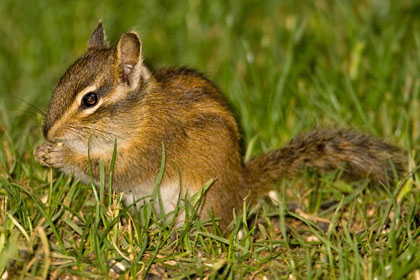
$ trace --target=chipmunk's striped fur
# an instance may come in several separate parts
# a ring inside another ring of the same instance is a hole
[[[271,184],[287,176],[293,176],[306,166],[326,170],[342,169],[345,176],[352,179],[370,178],[376,182],[383,182],[394,177],[391,169],[392,163],[399,174],[403,172],[405,159],[397,148],[372,137],[349,131],[337,130],[319,130],[299,136],[289,142],[285,147],[244,163],[240,154],[238,126],[225,100],[217,88],[202,75],[193,70],[184,68],[166,68],[153,73],[142,64],[141,43],[137,35],[131,32],[123,34],[115,47],[108,48],[101,23],[89,38],[87,52],[73,64],[59,81],[51,98],[44,126],[44,134],[48,141],[34,149],[35,158],[43,165],[55,167],[88,183],[88,141],[90,137],[90,152],[94,180],[99,178],[99,159],[109,167],[116,138],[118,146],[113,182],[114,189],[126,193],[126,203],[151,194],[162,157],[162,142],[165,146],[167,162],[161,188],[165,211],[172,211],[180,193],[178,167],[181,174],[183,190],[191,194],[197,192],[209,179],[216,179],[205,195],[200,217],[206,217],[210,210],[220,219],[222,228],[229,223],[234,209],[240,209],[244,198],[250,193],[250,199],[255,200],[257,195],[265,192]]]

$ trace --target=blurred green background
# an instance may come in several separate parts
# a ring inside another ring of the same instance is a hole
[[[28,140],[31,147],[42,138],[37,126],[36,115],[28,103],[45,111],[51,93],[57,80],[74,60],[84,52],[87,40],[99,19],[103,20],[108,38],[113,45],[124,31],[134,30],[139,33],[143,42],[143,53],[146,60],[156,68],[175,65],[193,67],[204,73],[220,87],[230,101],[240,120],[246,144],[256,136],[255,153],[279,146],[297,132],[319,126],[349,127],[388,138],[405,146],[418,143],[419,42],[420,1],[388,1],[384,0],[358,1],[231,0],[147,1],[42,1],[1,0],[0,5],[0,121],[0,134],[7,132],[12,139],[18,139],[22,134],[31,136]]]

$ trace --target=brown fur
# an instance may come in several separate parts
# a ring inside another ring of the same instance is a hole
[[[165,68],[153,73],[143,65],[141,57],[141,45],[135,33],[125,33],[115,48],[108,47],[100,24],[89,40],[87,53],[71,66],[59,81],[52,96],[44,126],[44,134],[48,141],[34,149],[35,158],[43,165],[55,167],[75,176],[85,182],[89,181],[87,149],[89,136],[94,180],[99,181],[99,160],[103,160],[106,167],[110,164],[115,138],[118,144],[118,148],[113,185],[115,190],[130,193],[154,183],[162,156],[162,142],[166,150],[167,163],[162,184],[178,181],[177,166],[181,173],[183,186],[187,188],[190,195],[198,191],[210,179],[216,180],[205,195],[201,215],[206,218],[211,210],[223,228],[230,222],[234,209],[240,209],[245,196],[250,193],[253,200],[259,195],[267,191],[271,184],[286,177],[295,176],[302,168],[310,167],[328,171],[340,168],[348,179],[370,178],[377,182],[386,182],[387,176],[392,182],[391,160],[399,173],[403,173],[405,160],[397,148],[372,137],[350,131],[336,130],[318,130],[296,137],[281,149],[263,155],[244,164],[240,152],[240,137],[237,124],[223,96],[215,86],[201,74],[186,68]],[[79,100],[89,91],[96,92],[101,104],[91,109],[85,109]]]
[[[267,191],[267,187],[272,183],[287,177],[295,177],[302,169],[309,168],[325,171],[332,171],[337,169],[341,169],[343,178],[350,180],[359,180],[364,178],[368,178],[375,183],[392,184],[395,179],[393,168],[395,168],[396,173],[400,175],[404,172],[405,158],[397,147],[385,143],[379,139],[349,130],[325,129],[317,130],[298,136],[293,139],[282,148],[265,154],[246,163],[245,168],[247,174],[253,174],[250,176],[246,176],[246,180],[253,188],[258,193]]]

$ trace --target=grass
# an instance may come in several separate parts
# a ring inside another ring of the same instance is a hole
[[[272,199],[265,198],[255,209],[245,208],[233,221],[234,231],[228,236],[208,232],[202,225],[213,222],[194,219],[194,203],[184,206],[193,219],[177,232],[171,231],[171,222],[158,217],[150,205],[133,214],[122,204],[119,194],[111,194],[105,184],[86,186],[53,170],[40,167],[32,157],[33,147],[42,141],[39,115],[34,107],[45,109],[55,83],[71,62],[84,52],[88,37],[99,19],[103,19],[109,40],[114,43],[122,32],[131,29],[138,31],[143,41],[143,54],[154,66],[187,65],[201,71],[218,84],[233,106],[241,124],[247,158],[280,146],[297,133],[319,126],[347,127],[382,137],[406,149],[416,179],[420,136],[420,34],[420,4],[416,1],[292,1],[255,1],[124,1],[22,1],[2,0],[0,4],[0,166],[0,274],[4,279],[111,278],[133,279],[153,274],[162,278],[213,279],[263,278],[278,279],[420,279],[420,194],[416,181],[409,178],[399,181],[395,187],[373,188],[366,181],[350,184],[335,179],[335,174],[319,176],[308,174],[297,180],[286,181],[273,188]]]

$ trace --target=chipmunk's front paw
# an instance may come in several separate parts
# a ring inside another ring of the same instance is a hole
[[[46,142],[34,148],[34,154],[35,160],[39,162],[42,165],[48,167],[60,168],[65,166],[65,162],[66,162],[69,155],[69,149],[61,143],[56,143]]]

